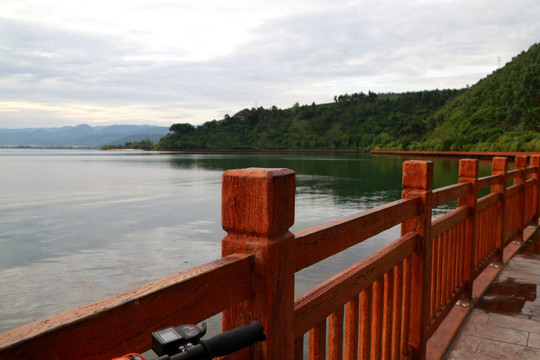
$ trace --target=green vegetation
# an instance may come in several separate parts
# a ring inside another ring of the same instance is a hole
[[[412,145],[412,149],[483,151],[540,151],[540,44],[535,44],[526,52],[522,52],[503,68],[498,70],[469,89],[426,120],[427,132],[422,142]]]
[[[275,107],[268,109],[261,108],[245,109],[232,117],[226,116],[224,120],[207,122],[196,128],[188,124],[174,124],[170,129],[171,133],[160,140],[158,147],[164,149],[274,149],[307,150],[321,149],[332,150],[368,150],[382,146],[400,148],[400,144],[408,144],[414,141],[418,141],[425,130],[424,119],[462,91],[456,90],[436,90],[401,94],[391,94],[359,93],[336,96],[334,103],[319,105],[314,104],[301,106],[296,103],[292,108],[283,110]]]
[[[171,133],[162,138],[156,146],[160,149],[278,149],[301,150],[355,150],[368,151],[374,149],[413,150],[465,150],[488,151],[540,151],[540,45],[533,45],[529,50],[516,57],[513,61],[470,88],[459,90],[438,90],[393,94],[358,93],[335,96],[333,103],[317,105],[295,105],[288,109],[269,108],[245,109],[231,117],[227,115],[220,121],[213,120],[197,127],[187,124],[175,124],[170,127]]]
[[[148,138],[146,139],[141,141],[135,142],[125,142],[125,145],[105,145],[100,148],[103,150],[109,150],[128,149],[147,150],[151,150],[155,148],[155,144],[149,139]]]

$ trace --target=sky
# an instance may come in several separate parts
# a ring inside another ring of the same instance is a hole
[[[355,1],[289,0],[189,0],[1,0],[0,5],[0,128],[54,127],[79,125],[144,124],[167,126],[176,123],[199,124],[233,114],[245,108],[260,107],[290,108],[293,104],[330,103],[336,95],[359,92],[398,92],[467,87],[473,85],[540,40],[540,0],[359,0]]]

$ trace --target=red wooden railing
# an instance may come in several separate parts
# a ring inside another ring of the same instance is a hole
[[[406,161],[403,165],[403,188],[402,199],[338,220],[293,233],[289,231],[294,219],[295,173],[286,169],[251,169],[226,171],[223,175],[222,208],[222,224],[228,234],[222,241],[222,259],[141,286],[130,291],[0,334],[0,359],[59,358],[108,359],[129,352],[150,349],[150,331],[174,324],[199,322],[222,312],[224,331],[257,319],[265,325],[266,341],[229,357],[236,359],[326,359],[426,359],[426,343],[459,300],[463,303],[471,302],[473,282],[491,262],[501,263],[504,246],[515,240],[521,241],[525,226],[538,224],[540,210],[540,155],[533,155],[529,167],[526,156],[516,156],[516,170],[507,171],[507,158],[493,158],[493,175],[478,179],[478,160],[461,159],[458,184],[432,190],[433,164],[428,161]],[[294,274],[299,271],[401,223],[401,236],[393,242],[295,299],[294,294]],[[438,218],[432,220],[432,209],[457,199],[457,208]],[[490,188],[489,195],[477,198],[478,190]]]

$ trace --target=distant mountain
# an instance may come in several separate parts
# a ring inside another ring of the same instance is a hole
[[[0,147],[28,146],[45,147],[88,147],[92,148],[99,147],[103,145],[123,145],[127,142],[139,141],[149,139],[155,142],[168,133],[168,127],[145,125],[122,125],[100,126],[93,127],[83,124],[84,125],[62,127],[58,128],[37,128],[15,129],[0,129]]]

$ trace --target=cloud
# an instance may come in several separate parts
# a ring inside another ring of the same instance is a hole
[[[300,1],[248,2],[237,0],[228,2],[140,1],[124,2],[76,1],[61,5],[52,0],[46,3],[22,0],[19,7],[0,5],[3,16],[0,20],[0,98],[23,105],[18,116],[13,112],[0,112],[0,128],[8,121],[24,123],[24,112],[31,108],[33,121],[39,121],[39,107],[55,107],[54,112],[44,110],[43,122],[49,125],[54,117],[64,122],[73,115],[73,122],[116,122],[120,121],[170,123],[180,119],[184,122],[199,123],[233,113],[245,107],[266,106],[288,107],[294,103],[329,102],[337,94],[372,90],[381,92],[463,87],[473,84],[497,68],[499,56],[503,65],[535,42],[540,31],[540,3],[536,0],[517,0],[510,6],[504,1],[427,0],[406,2],[394,0],[366,1]]]

